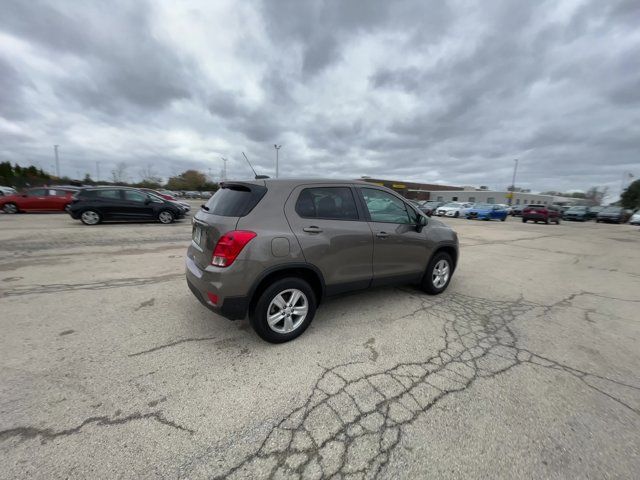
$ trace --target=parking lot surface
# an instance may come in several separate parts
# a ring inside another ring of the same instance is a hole
[[[228,322],[202,307],[189,291],[184,280],[184,255],[190,239],[190,219],[166,226],[158,224],[106,224],[88,228],[64,215],[0,215],[0,300],[2,369],[0,375],[0,478],[323,478],[637,478],[640,467],[640,235],[638,227],[589,223],[525,224],[510,218],[505,223],[447,219],[461,239],[461,261],[448,291],[432,298],[411,287],[378,289],[325,301],[305,334],[293,342],[276,346],[261,341],[245,321]]]

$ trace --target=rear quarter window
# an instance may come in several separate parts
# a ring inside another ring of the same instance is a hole
[[[208,209],[207,213],[220,216],[233,217],[241,217],[247,215],[259,202],[267,191],[265,187],[258,185],[229,185],[219,189],[205,204]]]

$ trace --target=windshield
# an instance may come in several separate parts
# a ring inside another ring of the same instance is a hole
[[[588,207],[580,206],[573,206],[569,208],[568,211],[585,211],[587,208]]]
[[[612,207],[607,207],[602,210],[603,212],[610,213],[618,213],[621,211],[620,207],[610,206]]]
[[[461,206],[462,204],[458,202],[452,202],[444,205],[443,208],[447,207],[451,207],[456,208]]]
[[[476,204],[475,207],[477,209],[492,209],[494,206],[494,204],[480,203],[478,204]]]

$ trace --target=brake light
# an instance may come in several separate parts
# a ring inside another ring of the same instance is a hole
[[[231,265],[243,249],[251,240],[257,236],[256,232],[237,230],[228,232],[221,236],[217,243],[213,253],[212,261],[212,265],[220,267],[227,267]]]

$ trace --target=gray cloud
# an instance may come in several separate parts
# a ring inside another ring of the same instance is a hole
[[[262,173],[273,173],[273,143],[281,143],[281,173],[347,177],[365,175],[454,184],[481,184],[503,189],[509,182],[514,158],[521,159],[520,184],[535,189],[585,189],[593,185],[607,185],[617,191],[623,172],[640,173],[640,43],[636,32],[640,17],[638,1],[536,2],[364,2],[279,0],[250,3],[218,2],[214,11],[207,3],[110,2],[13,1],[4,2],[0,23],[0,158],[50,168],[53,143],[62,144],[63,173],[94,172],[99,161],[103,178],[118,161],[128,161],[133,178],[142,165],[152,163],[163,177],[186,168],[220,169],[219,156],[231,157],[230,174],[245,177],[249,172],[239,152],[246,151]]]

